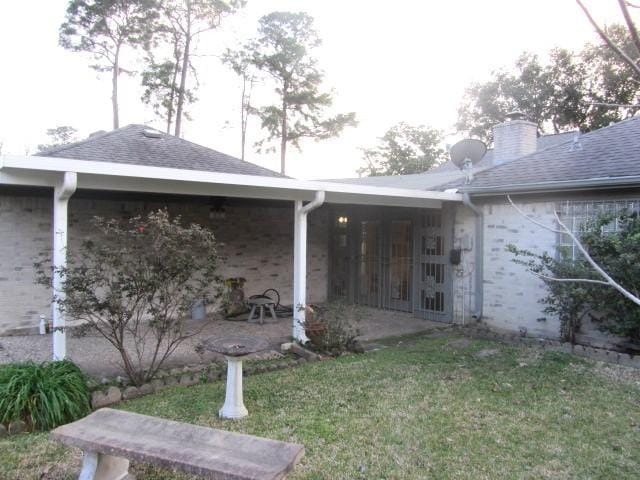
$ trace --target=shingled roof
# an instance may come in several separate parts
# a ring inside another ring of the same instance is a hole
[[[534,187],[544,185],[550,187],[556,184],[558,188],[573,182],[586,182],[593,179],[605,184],[608,180],[613,184],[627,177],[640,176],[640,117],[634,117],[612,125],[579,136],[541,150],[506,163],[477,172],[471,184],[464,186],[460,180],[439,186],[441,190],[458,187],[463,191],[476,192],[491,190],[506,192],[524,187]]]
[[[143,125],[133,124],[108,132],[95,134],[82,141],[46,150],[37,154],[39,156],[65,158],[101,162],[118,163],[225,173],[277,177],[285,177],[279,173],[171,135],[167,135]]]
[[[453,188],[460,185],[464,174],[449,160],[442,164],[425,172],[414,174],[402,175],[374,176],[357,178],[335,179],[327,180],[332,182],[385,187],[390,187],[423,190],[439,190],[441,185],[452,186],[446,188]],[[576,132],[563,132],[565,133],[544,135],[537,138],[537,147],[538,151],[569,141],[573,138]],[[477,172],[491,167],[493,162],[493,150],[489,149],[483,158],[475,167]]]

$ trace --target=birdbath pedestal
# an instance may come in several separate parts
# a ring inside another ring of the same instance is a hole
[[[204,343],[207,350],[223,354],[227,361],[228,366],[227,375],[225,401],[223,406],[219,411],[219,418],[238,419],[248,416],[248,411],[244,405],[243,396],[243,373],[242,364],[243,358],[250,354],[264,350],[268,348],[268,342],[263,338],[251,336],[231,336],[227,337],[210,338]]]

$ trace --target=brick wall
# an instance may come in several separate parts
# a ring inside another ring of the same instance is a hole
[[[292,303],[293,263],[293,206],[280,206],[232,204],[225,206],[225,218],[210,218],[210,205],[203,203],[124,201],[120,200],[96,200],[71,198],[69,210],[69,248],[71,253],[81,239],[91,237],[93,233],[89,221],[94,216],[124,218],[167,206],[172,214],[180,214],[186,222],[195,222],[213,229],[221,245],[220,252],[224,260],[221,267],[221,274],[225,277],[243,276],[248,280],[244,292],[249,295],[261,293],[268,288],[277,288],[284,304]],[[50,290],[34,284],[35,273],[32,264],[41,252],[51,249],[52,198],[0,195],[0,334],[18,328],[37,326],[39,314],[50,316]],[[308,250],[308,298],[310,302],[326,301],[328,260],[327,255],[327,210],[321,209],[311,213],[309,217]]]
[[[483,322],[493,328],[514,331],[525,328],[529,334],[536,336],[557,337],[559,328],[558,320],[542,313],[543,306],[538,301],[546,295],[544,283],[535,277],[523,267],[511,261],[513,256],[505,250],[508,243],[539,253],[546,251],[553,254],[557,235],[542,229],[527,221],[509,203],[478,204],[484,215],[484,242],[483,247],[484,289]],[[475,215],[467,208],[459,205],[456,214],[454,246],[471,248],[463,252],[463,262],[454,278],[454,322],[466,324],[475,321],[470,317],[475,305],[475,253],[477,246],[475,231]],[[520,204],[525,212],[541,223],[553,225],[554,202],[536,202]]]
[[[511,120],[494,126],[493,130],[494,140],[493,164],[498,165],[510,160],[518,158],[536,151],[537,147],[537,124],[523,120]]]
[[[548,293],[544,283],[520,265],[512,261],[513,256],[504,249],[510,244],[537,253],[555,254],[557,234],[543,229],[526,220],[506,201],[500,203],[476,203],[484,214],[484,303],[482,323],[496,330],[515,332],[526,329],[527,335],[558,339],[560,326],[557,317],[542,312],[544,305],[539,302]],[[474,214],[467,208],[459,205],[456,215],[454,246],[471,245],[471,250],[464,252],[463,266],[454,277],[454,323],[475,323],[470,314],[475,305],[474,290],[475,250],[476,246],[475,237],[470,242],[464,238],[474,235]],[[538,222],[554,227],[555,223],[554,211],[557,199],[550,201],[535,201],[517,202],[520,208]],[[585,319],[582,326],[582,332],[578,337],[578,342],[598,346],[607,347],[619,341],[617,337],[600,332],[596,326]]]

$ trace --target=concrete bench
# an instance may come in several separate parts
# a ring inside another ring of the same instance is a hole
[[[51,432],[52,439],[83,450],[83,462],[79,480],[112,480],[131,479],[128,470],[130,460],[157,465],[165,468],[178,470],[212,479],[227,480],[239,480],[282,479],[295,465],[304,454],[304,447],[300,445],[161,419],[149,416],[105,408],[99,410],[80,420],[57,428]]]

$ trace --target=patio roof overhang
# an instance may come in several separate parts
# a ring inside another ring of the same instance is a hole
[[[422,208],[440,208],[443,202],[462,202],[462,194],[446,192],[356,185],[318,181],[309,181],[286,178],[258,176],[114,163],[32,156],[1,156],[0,161],[0,185],[13,185],[53,187],[59,184],[65,172],[74,172],[77,176],[77,189],[215,196],[300,201],[312,201],[317,191],[324,191],[326,203],[390,206]]]
[[[77,189],[93,191],[115,191],[181,195],[219,196],[292,201],[294,220],[294,305],[293,337],[301,341],[305,341],[304,328],[306,300],[307,214],[325,203],[423,208],[441,208],[444,202],[463,202],[463,196],[457,193],[357,185],[327,182],[298,180],[289,178],[244,175],[139,165],[32,156],[0,156],[0,185],[43,187],[53,188],[53,264],[57,271],[67,264],[68,201]],[[66,358],[65,313],[54,304],[52,309],[53,327],[53,360]],[[52,286],[56,295],[62,298],[62,279],[59,273],[54,273]]]

